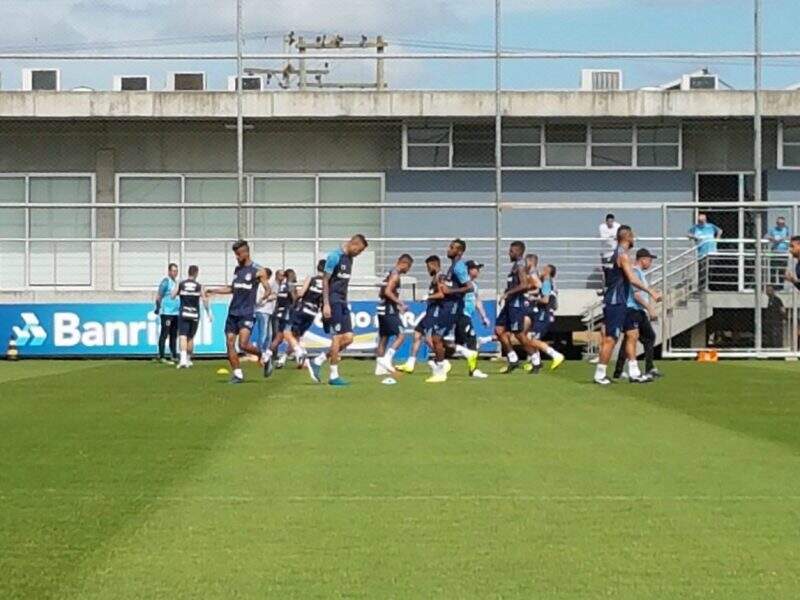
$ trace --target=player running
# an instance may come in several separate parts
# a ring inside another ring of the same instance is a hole
[[[414,371],[417,355],[424,340],[431,353],[433,349],[431,338],[436,313],[444,296],[439,289],[439,281],[441,273],[441,262],[438,256],[430,255],[425,262],[427,271],[431,278],[426,303],[426,311],[415,327],[414,339],[409,357],[405,364],[397,366],[397,370],[410,374]]]
[[[648,294],[657,303],[661,297],[658,291],[651,288],[637,277],[633,270],[628,252],[633,246],[635,239],[632,229],[626,225],[622,225],[617,232],[617,246],[612,257],[611,265],[606,272],[606,286],[603,311],[605,330],[601,345],[599,359],[595,369],[594,382],[600,385],[608,385],[612,383],[607,374],[607,366],[619,337],[624,334],[630,381],[634,383],[645,383],[653,380],[648,376],[642,376],[636,358],[636,345],[638,337],[638,322],[627,312],[631,286]]]
[[[208,300],[202,293],[202,285],[196,280],[199,273],[199,266],[191,265],[188,270],[188,278],[180,282],[171,293],[172,299],[179,298],[180,303],[178,329],[180,352],[180,359],[177,369],[193,367],[192,359],[194,348],[194,338],[198,328],[200,313],[200,299],[202,299],[209,322],[213,320],[212,314],[209,307]]]
[[[298,300],[292,312],[291,326],[284,331],[284,338],[292,349],[299,369],[305,365],[307,360],[307,352],[300,341],[313,323],[322,306],[323,294],[323,279],[326,260],[320,260],[317,265],[317,272],[315,276],[306,278],[298,294]]]
[[[555,285],[555,280],[557,269],[553,264],[547,264],[533,280],[533,284],[538,290],[529,307],[526,326],[526,335],[528,329],[532,329],[529,338],[535,350],[529,356],[531,374],[539,374],[541,367],[541,352],[551,358],[551,371],[559,367],[564,361],[564,355],[555,350],[543,341],[555,320],[555,312],[557,308],[557,291]]]
[[[249,244],[244,240],[239,240],[231,246],[238,264],[234,271],[232,283],[227,286],[206,290],[206,296],[232,294],[225,326],[227,353],[232,372],[230,383],[241,384],[244,380],[236,347],[237,341],[240,351],[262,358],[262,351],[251,342],[250,338],[255,319],[255,309],[260,283],[266,288],[269,284],[267,271],[251,261]]]
[[[278,324],[272,340],[264,355],[264,377],[271,377],[275,367],[273,356],[285,339],[285,332],[291,328],[292,316],[292,308],[297,298],[296,274],[293,269],[286,269],[283,273],[283,277],[278,286],[275,314]]]
[[[462,259],[467,244],[461,239],[455,239],[450,244],[447,251],[447,257],[451,260],[451,264],[444,278],[440,278],[438,285],[439,290],[443,296],[436,310],[433,331],[431,340],[435,354],[432,376],[426,379],[426,383],[442,383],[447,381],[447,367],[445,361],[445,338],[455,331],[459,315],[463,314],[464,296],[471,288],[468,271],[465,263]],[[477,353],[463,346],[464,341],[457,336],[456,341],[457,347],[467,358],[470,369],[474,369],[474,365],[477,360]]]
[[[790,240],[790,254],[797,262],[795,265],[795,271],[793,274],[791,270],[787,269],[784,278],[787,281],[791,283],[800,291],[800,236],[793,236]]]
[[[356,234],[340,248],[329,253],[326,259],[323,282],[323,324],[326,332],[332,334],[330,352],[320,354],[312,360],[306,361],[312,381],[321,382],[320,373],[322,365],[330,358],[329,385],[344,386],[349,383],[340,377],[338,369],[342,353],[353,341],[352,325],[347,296],[349,283],[352,272],[353,259],[362,253],[369,244],[363,234]]]
[[[379,339],[376,351],[376,361],[375,376],[387,375],[395,372],[393,361],[394,354],[404,343],[405,337],[402,316],[408,308],[399,296],[401,276],[409,272],[413,264],[413,258],[408,254],[402,254],[398,259],[393,269],[388,272],[381,285],[379,293],[379,303],[377,307]],[[389,341],[394,336],[394,342],[387,348]]]
[[[475,366],[470,366],[470,376],[477,379],[485,379],[489,376],[477,368],[478,341],[473,322],[474,314],[478,314],[484,326],[488,327],[490,323],[481,299],[477,280],[484,265],[471,260],[466,262],[471,289],[464,297],[464,310],[460,318],[460,322],[457,326],[463,333],[458,337],[463,337],[466,347],[475,352]]]

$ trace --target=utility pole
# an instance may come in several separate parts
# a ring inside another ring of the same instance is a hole
[[[496,272],[496,293],[498,298],[502,287],[501,260],[502,214],[502,106],[501,39],[501,17],[502,11],[501,0],[495,0],[495,202],[496,206],[495,213],[495,250]]]
[[[237,77],[236,94],[237,110],[236,123],[237,145],[237,230],[239,239],[244,239],[246,235],[246,226],[244,208],[245,199],[244,180],[244,133],[243,110],[243,43],[242,0],[237,0],[236,24],[237,28]]]
[[[762,108],[761,104],[762,66],[761,54],[762,50],[762,0],[754,0],[754,145],[754,200],[757,204],[763,202],[762,175],[763,171],[762,142]],[[755,211],[755,311],[755,347],[757,355],[762,349],[762,279],[763,275],[762,262],[762,210],[758,205]]]

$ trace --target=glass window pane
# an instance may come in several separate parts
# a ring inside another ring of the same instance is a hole
[[[185,203],[212,203],[219,204],[223,203],[236,204],[238,196],[238,180],[230,178],[195,178],[191,177],[186,179],[185,184]]]
[[[606,166],[611,167],[632,166],[632,146],[598,146],[592,145],[592,166]]]
[[[502,129],[502,143],[531,143],[538,144],[541,140],[541,127],[537,125],[536,126],[514,125],[505,125]]]
[[[549,144],[546,147],[546,164],[549,166],[571,166],[586,167],[586,144],[553,145]]]
[[[175,242],[120,242],[117,263],[117,279],[121,287],[148,287],[154,290],[166,272],[167,265],[171,262],[180,263],[180,244]],[[201,269],[201,281],[206,283]]]
[[[632,143],[633,139],[633,128],[622,126],[592,126],[592,143]]]
[[[25,180],[22,178],[0,178],[0,203],[24,203],[25,199]]]
[[[638,126],[637,131],[638,139],[639,143],[679,143],[679,128],[676,126]]]
[[[495,145],[494,138],[495,130],[493,125],[473,124],[454,124],[453,129],[453,167],[493,167],[495,162]]]
[[[300,208],[296,209],[286,208],[260,208],[254,210],[254,232],[255,238],[296,238],[313,237],[315,233],[315,212],[313,208]],[[311,178],[261,178],[254,181],[254,203],[282,203],[315,204],[315,180]]]
[[[800,167],[800,145],[791,145],[787,146],[784,146],[783,153],[783,162],[784,166],[791,167]]]
[[[120,202],[125,204],[142,203],[181,203],[181,185],[180,178],[139,178],[125,177],[120,179],[120,187],[119,194]]]
[[[91,237],[91,209],[66,208],[62,209],[54,208],[45,208],[41,209],[31,209],[30,214],[31,238],[68,238]]]
[[[30,179],[30,202],[35,203],[91,203],[91,178],[83,177],[35,177]]]
[[[183,259],[185,264],[184,271],[191,265],[198,265],[200,269],[198,280],[205,285],[216,285],[229,283],[229,258],[232,254],[230,249],[231,243],[227,242],[186,242]]]
[[[508,167],[539,167],[541,156],[541,146],[509,146],[503,148],[502,155],[503,166]]]
[[[357,208],[355,209],[326,209],[320,211],[320,236],[324,238],[348,239],[357,232],[366,236],[368,240],[372,237],[378,237],[380,233],[380,209],[371,209]]]
[[[91,246],[89,242],[32,242],[30,246],[31,250],[31,264],[30,281],[32,285],[91,285]]]
[[[17,209],[4,208],[0,208],[0,238],[25,238],[25,209],[21,208]]]
[[[382,184],[381,179],[374,177],[344,177],[338,178],[320,177],[320,203],[380,203],[382,199]]]
[[[181,220],[180,209],[146,209],[122,208],[119,217],[120,237],[125,238],[181,238]]]
[[[677,146],[640,146],[637,151],[638,155],[638,166],[643,167],[675,167],[679,166],[679,152]]]
[[[430,144],[435,144],[440,143],[449,144],[449,126],[414,126],[407,128],[407,140],[409,144],[417,143]]]
[[[226,209],[215,208],[211,209],[186,208],[185,215],[186,238],[236,238],[238,230],[238,217],[236,208]]]
[[[800,143],[800,125],[783,125],[783,141],[791,143]]]
[[[423,146],[415,147],[409,146],[407,149],[407,166],[414,168],[445,168],[449,167],[450,157],[450,146]]]
[[[575,124],[547,124],[545,133],[547,143],[582,143],[586,141],[587,133],[587,129],[585,125]]]
[[[0,241],[0,289],[7,289],[24,287],[25,283],[24,279],[25,259],[25,246],[24,242],[4,242]]]

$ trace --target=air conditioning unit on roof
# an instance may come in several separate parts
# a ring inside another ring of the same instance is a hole
[[[246,75],[242,77],[243,83],[242,91],[261,91],[263,88],[263,79],[259,76]],[[237,91],[238,77],[234,75],[228,77],[228,91]]]
[[[168,91],[204,91],[206,83],[204,72],[172,72],[168,74],[166,89]]]
[[[150,88],[150,77],[145,75],[140,76],[122,75],[115,75],[113,82],[113,91],[148,91]]]
[[[584,69],[581,72],[581,90],[586,91],[617,91],[622,90],[623,82],[623,74],[621,70],[606,70]]]
[[[60,69],[23,69],[22,88],[25,91],[60,91]]]

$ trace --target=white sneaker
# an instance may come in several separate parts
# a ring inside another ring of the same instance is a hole
[[[374,372],[375,376],[384,376],[389,374],[389,371],[384,367],[379,363],[381,362],[376,361],[375,371]]]
[[[640,384],[644,384],[653,382],[653,378],[648,375],[641,375],[638,377],[630,377],[629,379],[630,383]]]
[[[397,373],[391,361],[385,357],[380,357],[376,359],[377,364],[385,370],[388,374]]]
[[[611,385],[611,381],[608,377],[604,377],[602,378],[594,378],[594,383],[604,386]]]
[[[471,377],[479,379],[485,379],[489,377],[489,376],[478,369],[476,369],[472,372]]]
[[[190,368],[194,366],[193,362],[190,359],[186,365],[187,368]]]
[[[184,369],[189,367],[189,365],[185,363],[181,362],[176,367],[176,369]]]

